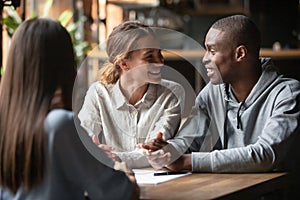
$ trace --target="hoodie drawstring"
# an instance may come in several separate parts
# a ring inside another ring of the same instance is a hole
[[[237,116],[237,129],[240,129],[241,127],[241,121],[240,112],[241,108],[245,102],[246,101],[242,101],[238,109]]]
[[[237,129],[242,129],[241,119],[240,114],[241,109],[245,102],[245,100],[243,100],[240,105],[238,109],[236,118],[237,120]],[[229,84],[225,84],[224,86],[226,87],[224,87],[225,93],[226,109],[226,117],[227,117],[228,101],[230,101],[229,98],[230,100],[229,88]]]

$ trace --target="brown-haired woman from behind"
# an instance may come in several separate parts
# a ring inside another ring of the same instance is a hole
[[[85,131],[76,129],[74,120],[78,121],[71,111],[72,91],[76,73],[73,48],[71,39],[66,29],[57,22],[49,19],[36,19],[26,20],[19,26],[13,37],[9,52],[7,65],[1,81],[0,92],[0,199],[84,199],[88,193],[88,199],[137,199],[139,194],[138,188],[135,182],[131,182],[125,173],[111,168],[114,164],[101,149],[97,148],[101,156],[111,167],[103,164],[90,154],[79,138],[78,131]],[[87,140],[88,144],[93,145],[92,140]]]

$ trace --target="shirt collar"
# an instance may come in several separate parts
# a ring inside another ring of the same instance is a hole
[[[118,80],[114,85],[112,89],[112,104],[118,109],[129,104],[128,100],[126,98],[122,92],[120,86],[120,81]],[[149,84],[149,86],[146,92],[143,97],[140,101],[136,103],[136,105],[143,104],[147,106],[148,108],[152,106],[152,105],[155,101],[157,97],[156,96],[157,85],[153,84]]]
[[[148,108],[152,106],[155,101],[157,97],[157,92],[156,94],[157,89],[157,85],[153,84],[149,84],[148,90],[147,90],[145,94],[141,100],[141,102],[145,104]]]
[[[119,79],[114,85],[112,89],[112,105],[118,109],[124,105],[128,104],[128,102],[126,98],[123,94],[120,88],[120,86]]]

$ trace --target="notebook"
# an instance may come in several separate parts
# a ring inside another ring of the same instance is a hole
[[[191,172],[184,172],[179,174],[165,175],[154,176],[154,173],[160,173],[167,172],[162,170],[160,171],[152,169],[133,169],[134,174],[135,172],[135,177],[138,185],[139,184],[157,184],[169,181],[175,179],[192,174]]]

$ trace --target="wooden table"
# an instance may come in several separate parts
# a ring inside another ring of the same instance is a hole
[[[193,174],[170,181],[154,185],[140,185],[141,191],[140,199],[177,199],[183,200],[187,199],[189,200],[198,199],[196,200],[205,199],[253,199],[272,192],[276,190],[284,189],[286,183],[287,173],[263,173],[241,174],[225,174],[203,173],[193,173]]]

